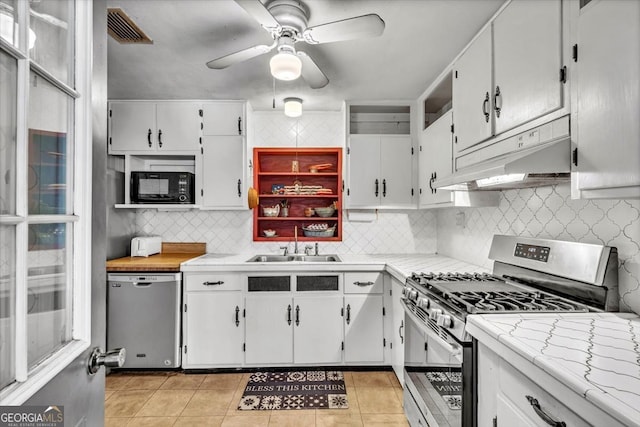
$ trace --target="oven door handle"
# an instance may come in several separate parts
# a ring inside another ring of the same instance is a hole
[[[424,324],[422,320],[417,317],[410,309],[404,300],[402,300],[403,307],[406,315],[408,315],[414,323],[417,326],[431,338],[433,339],[437,339],[440,345],[445,348],[452,357],[455,357],[461,354],[462,350],[462,346],[455,346],[451,344],[444,339]]]

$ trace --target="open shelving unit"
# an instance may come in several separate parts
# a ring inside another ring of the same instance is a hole
[[[254,187],[258,192],[259,204],[254,210],[254,218],[253,237],[254,241],[291,241],[294,237],[296,225],[298,229],[298,241],[342,241],[342,148],[254,148]],[[312,224],[326,224],[330,227],[336,227],[333,237],[304,237],[303,228]],[[272,207],[280,203],[287,199],[289,206],[288,216],[273,217],[264,216],[262,207]],[[338,206],[332,217],[305,216],[305,208],[327,207],[334,203]],[[289,188],[295,186],[296,180],[301,193],[311,186],[320,187],[325,191],[331,190],[331,194],[300,194]],[[328,164],[332,165],[326,169],[310,172],[310,165]],[[267,229],[276,230],[276,237],[266,237],[263,232]],[[292,164],[298,161],[298,172],[293,171]],[[288,190],[283,193],[285,185]],[[283,190],[277,190],[280,185]]]

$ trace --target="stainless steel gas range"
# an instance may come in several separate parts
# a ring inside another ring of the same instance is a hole
[[[404,400],[405,412],[411,426],[475,426],[477,410],[476,381],[476,344],[465,328],[467,316],[475,314],[494,314],[520,312],[562,312],[617,311],[619,298],[617,268],[617,248],[601,245],[500,235],[493,238],[489,256],[494,262],[492,273],[414,273],[407,279],[402,298],[405,314],[405,383]]]

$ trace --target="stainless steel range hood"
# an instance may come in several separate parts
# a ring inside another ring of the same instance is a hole
[[[499,190],[542,186],[570,182],[570,154],[571,150],[568,117],[564,117],[555,121],[500,141],[481,147],[476,150],[459,156],[455,160],[456,170],[453,174],[435,181],[433,186],[441,189],[466,191],[487,190]]]

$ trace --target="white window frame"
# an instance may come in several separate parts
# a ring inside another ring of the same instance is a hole
[[[92,1],[75,0],[75,59],[75,88],[70,88],[61,83],[51,82],[68,94],[75,95],[73,118],[74,173],[73,208],[74,215],[58,215],[55,219],[73,226],[72,287],[72,307],[71,312],[72,340],[52,354],[30,371],[27,362],[27,314],[26,309],[27,287],[28,218],[27,211],[27,179],[28,133],[27,124],[29,75],[32,68],[25,54],[27,50],[28,0],[18,0],[20,31],[20,47],[16,49],[1,40],[2,50],[18,60],[17,143],[16,162],[24,166],[17,177],[16,216],[0,218],[2,224],[16,224],[16,341],[14,350],[16,365],[15,369],[16,381],[0,391],[0,405],[21,405],[90,347],[91,341],[91,242],[92,174],[92,107],[91,84],[92,72],[93,12]],[[37,65],[34,69],[42,70]]]

